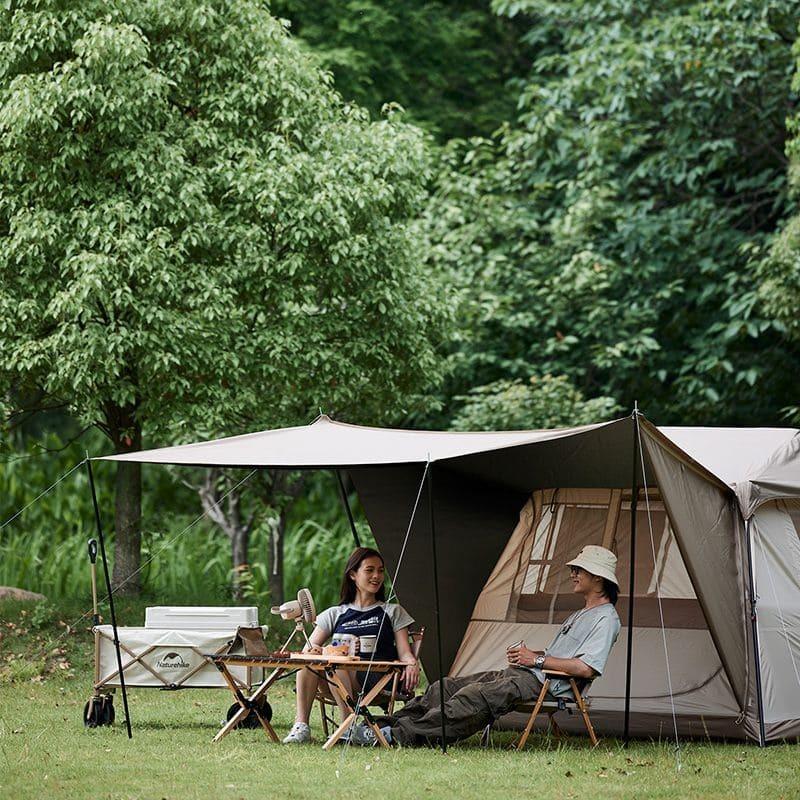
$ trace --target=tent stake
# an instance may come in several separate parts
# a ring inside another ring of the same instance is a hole
[[[752,555],[752,543],[750,527],[751,517],[745,520],[745,536],[748,559],[749,583],[752,634],[755,670],[757,707],[759,720],[759,747],[765,747],[766,743],[760,662],[760,646],[757,619],[756,601]]]
[[[109,601],[114,643],[124,709],[128,738],[132,740],[132,734],[122,662],[118,634],[112,588],[110,579],[102,526],[90,459],[87,452],[86,463],[91,491],[96,524],[98,535],[106,585]]]
[[[433,465],[429,464],[427,485],[428,489],[429,517],[430,523],[432,554],[435,612],[439,669],[440,697],[441,729],[442,733],[441,748],[443,753],[447,753],[446,730],[445,691],[443,669],[443,664],[441,630],[441,621],[438,578],[438,568],[434,511]]]
[[[340,471],[337,469],[334,471],[336,475],[340,491],[341,498],[348,518],[351,530],[355,543],[355,547],[361,547],[360,540],[357,531],[347,495]]]
[[[632,668],[633,622],[635,579],[635,555],[636,517],[638,501],[638,493],[637,474],[639,413],[637,402],[633,414],[633,458],[631,508],[631,531],[629,581],[629,595],[627,647],[626,681],[624,723],[624,747],[628,748],[629,742],[630,712],[630,703]]]

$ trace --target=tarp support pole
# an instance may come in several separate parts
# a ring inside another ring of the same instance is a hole
[[[631,506],[631,534],[629,564],[629,597],[627,626],[628,630],[627,639],[627,655],[624,724],[624,747],[628,748],[629,740],[631,683],[632,671],[633,626],[635,579],[635,556],[636,518],[638,499],[637,467],[639,458],[638,445],[639,413],[637,404],[632,415],[633,421],[633,458]]]
[[[128,738],[132,740],[132,734],[125,682],[120,649],[114,603],[101,520],[92,469],[90,460],[87,455],[86,462],[100,547],[101,556],[103,565],[106,587],[108,594],[113,634],[113,638],[116,655],[119,676]]]
[[[433,465],[429,463],[427,484],[431,538],[435,612],[439,669],[439,684],[441,723],[441,748],[443,753],[447,753],[446,730],[445,694],[442,647],[440,606],[438,576],[438,568],[435,527],[433,478]]]
[[[759,722],[759,747],[766,747],[766,740],[763,705],[762,686],[760,662],[760,647],[757,620],[757,602],[756,597],[752,556],[751,519],[747,518],[745,522],[745,536],[748,559],[749,585],[751,619],[755,672],[757,706]]]
[[[361,547],[360,540],[357,531],[342,477],[340,471],[337,469],[334,471],[336,475],[340,491],[341,498],[346,512],[356,547]]]

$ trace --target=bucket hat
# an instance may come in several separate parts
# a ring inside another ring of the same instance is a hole
[[[575,558],[567,563],[568,566],[580,567],[590,573],[607,579],[615,584],[619,589],[619,584],[616,575],[617,557],[612,551],[604,547],[595,545],[586,545]]]

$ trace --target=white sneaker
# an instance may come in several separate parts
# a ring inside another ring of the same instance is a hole
[[[308,724],[300,722],[295,722],[287,736],[282,740],[284,744],[297,744],[309,742],[311,738],[310,728]]]

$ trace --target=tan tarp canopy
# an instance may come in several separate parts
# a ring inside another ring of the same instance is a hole
[[[234,467],[266,467],[298,469],[368,465],[373,466],[435,462],[470,454],[567,437],[581,432],[598,430],[615,423],[604,423],[568,429],[514,432],[438,432],[380,428],[354,425],[331,420],[327,415],[321,415],[311,425],[264,431],[208,441],[106,457],[102,460],[132,461],[180,465]]]
[[[720,668],[708,685],[714,688],[709,717],[738,718],[747,734],[754,735],[753,647],[748,622],[747,558],[742,522],[757,506],[796,488],[800,501],[800,469],[796,460],[798,432],[786,429],[657,428],[639,416],[642,453],[638,452],[635,418],[561,430],[479,433],[392,430],[343,424],[322,416],[310,425],[111,457],[115,460],[199,466],[347,469],[350,474],[374,534],[394,575],[399,599],[432,634],[435,630],[430,517],[427,492],[423,492],[400,570],[395,570],[406,530],[427,463],[433,477],[443,667],[457,671],[476,612],[492,575],[503,568],[522,510],[545,492],[604,490],[608,496],[605,508],[615,507],[619,526],[629,509],[632,482],[655,491],[669,521],[654,546],[665,549],[672,542],[671,568],[662,570],[662,579],[690,587],[692,597],[673,598],[694,627],[670,629],[677,659],[694,631],[702,629],[707,643],[696,642],[695,653],[710,653]],[[638,617],[634,619],[633,675],[653,670],[642,660],[659,658],[648,639],[637,650]],[[439,663],[433,638],[426,643],[424,658],[430,675],[438,674]],[[502,639],[504,620],[485,619],[493,635]],[[653,733],[646,720],[659,715],[644,708],[639,731]],[[626,589],[624,585],[619,608],[625,624]],[[630,559],[622,545],[618,549],[621,567]],[[788,730],[784,717],[775,720],[776,730]],[[617,726],[617,709],[611,708],[610,728]],[[692,696],[699,716],[705,701]],[[648,585],[640,590],[652,599],[655,590]],[[642,517],[636,539],[649,523]],[[637,550],[637,603],[639,595],[639,555]],[[558,618],[556,605],[551,610],[551,623]],[[644,597],[641,613],[651,614]],[[787,683],[779,680],[776,698]],[[535,594],[524,602],[537,603]]]

